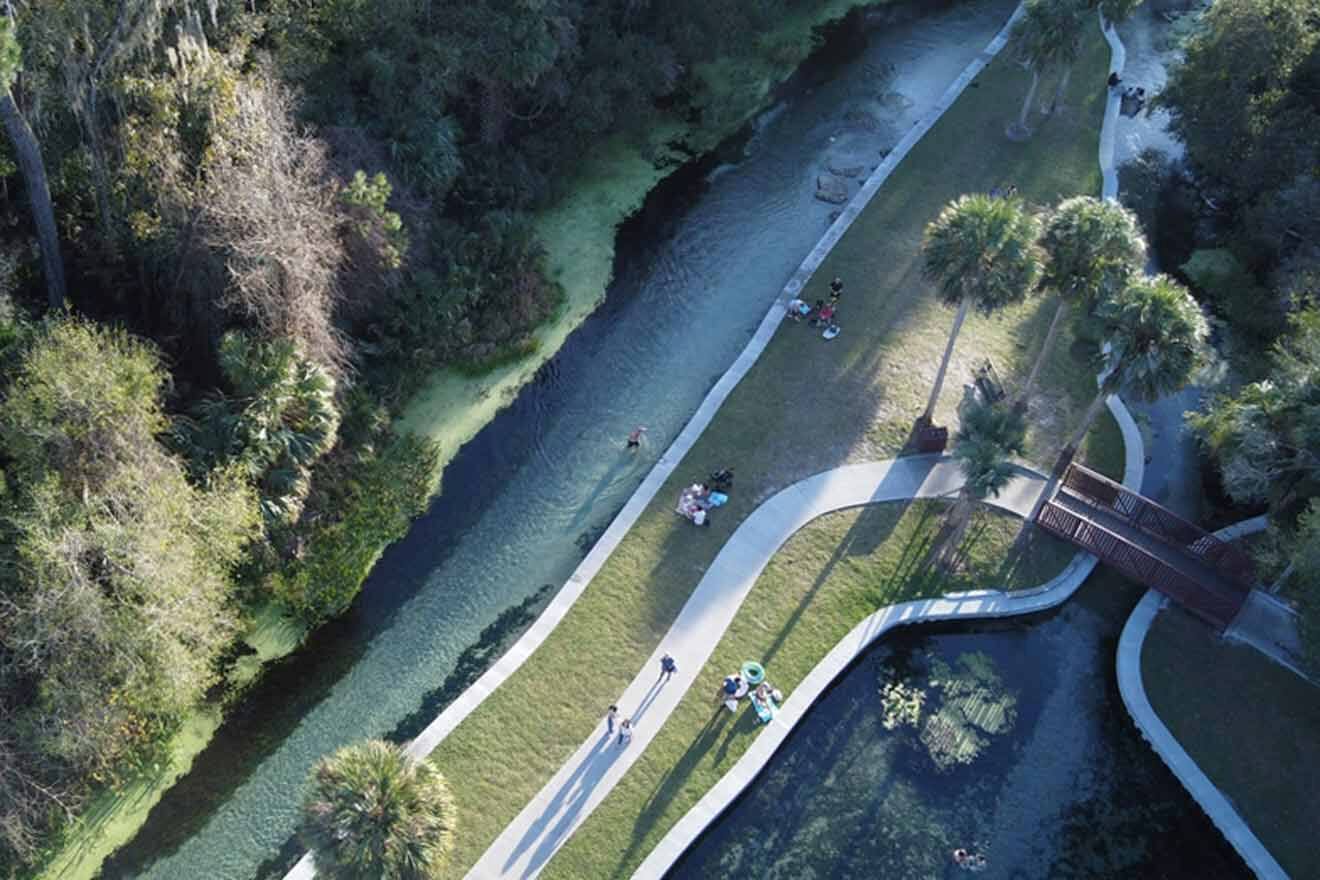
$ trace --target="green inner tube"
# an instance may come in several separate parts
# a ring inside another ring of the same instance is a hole
[[[765,671],[762,665],[754,661],[745,661],[741,667],[741,673],[744,679],[751,685],[758,685],[765,679]]]

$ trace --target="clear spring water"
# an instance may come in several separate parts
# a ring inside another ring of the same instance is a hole
[[[145,828],[102,872],[107,877],[249,879],[290,839],[306,774],[318,757],[354,740],[390,733],[444,683],[461,654],[498,615],[548,584],[558,587],[741,348],[785,282],[828,225],[831,207],[814,199],[816,177],[829,165],[871,167],[991,38],[1013,6],[1012,0],[974,0],[949,11],[875,33],[857,54],[797,88],[761,120],[739,154],[630,226],[607,302],[504,413],[463,450],[446,473],[444,494],[401,542],[387,552],[351,613],[320,631],[300,654],[274,669],[234,713],[191,771],[153,812]],[[638,422],[650,427],[641,456],[622,453],[622,438]]]

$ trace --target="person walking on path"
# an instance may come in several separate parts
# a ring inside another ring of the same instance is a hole
[[[614,731],[615,722],[618,715],[618,709],[617,705],[610,705],[608,709],[606,717],[607,731],[607,736],[612,735]]]
[[[633,727],[631,719],[624,719],[620,726],[617,743],[620,747],[625,746],[630,742],[633,734]]]
[[[627,440],[626,449],[633,450],[639,448],[642,436],[647,430],[645,426],[638,425],[629,434]]]
[[[660,661],[661,672],[660,677],[667,681],[677,671],[677,665],[675,660],[670,654],[666,653],[662,657]]]

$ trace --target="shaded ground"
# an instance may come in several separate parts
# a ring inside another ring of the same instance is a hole
[[[1315,791],[1320,791],[1320,689],[1250,647],[1220,639],[1197,620],[1175,607],[1158,614],[1144,645],[1141,661],[1143,681],[1152,707],[1190,756],[1232,803],[1249,827],[1286,871],[1298,878],[1314,876]]]
[[[1105,90],[1091,87],[1102,82],[1108,52],[1096,33],[1078,63],[1066,108],[1026,143],[1011,143],[1002,136],[1028,82],[1020,68],[1009,59],[996,60],[912,152],[807,286],[806,299],[823,298],[829,278],[839,274],[847,285],[841,307],[843,335],[827,344],[807,325],[785,325],[574,608],[532,658],[456,730],[433,754],[453,785],[465,825],[449,876],[460,876],[599,722],[600,695],[620,692],[654,648],[714,555],[744,516],[780,487],[845,462],[885,458],[901,450],[913,417],[922,409],[952,315],[936,305],[920,272],[920,232],[943,204],[962,193],[1013,182],[1028,199],[1042,203],[1100,188],[1095,154]],[[1054,306],[1036,300],[993,319],[971,318],[964,331],[937,420],[951,423],[960,390],[974,363],[988,356],[1009,384],[1029,367]],[[1094,366],[1085,348],[1062,339],[1041,381],[1045,392],[1033,406],[1030,459],[1047,463],[1094,391]],[[735,491],[711,528],[696,530],[671,512],[679,487],[726,465],[737,469]],[[1089,464],[1117,477],[1123,456],[1116,426],[1107,418],[1093,434],[1085,454]],[[511,731],[517,734],[516,760],[511,760]],[[535,707],[535,725],[528,725],[529,707]]]

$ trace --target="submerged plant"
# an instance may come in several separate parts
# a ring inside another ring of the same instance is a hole
[[[990,745],[990,737],[1008,733],[1016,719],[1017,696],[1005,688],[995,669],[994,659],[981,652],[961,654],[952,666],[936,657],[931,659],[928,687],[923,687],[910,679],[889,678],[878,688],[883,705],[882,726],[891,731],[907,727],[917,731],[917,739],[938,770],[943,771],[973,762]]]

